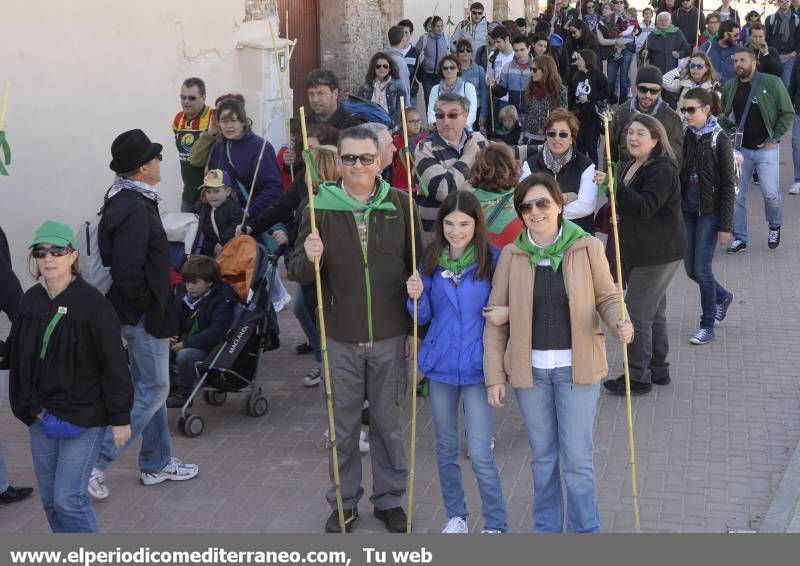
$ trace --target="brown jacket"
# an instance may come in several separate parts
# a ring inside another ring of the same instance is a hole
[[[619,295],[611,276],[603,245],[598,239],[590,236],[576,241],[565,253],[561,266],[569,302],[572,342],[573,382],[577,384],[595,384],[608,374],[604,335],[600,329],[598,312],[612,333],[616,333],[616,324],[620,317]],[[513,388],[529,388],[533,386],[531,358],[534,276],[535,272],[530,263],[530,255],[512,243],[504,247],[495,270],[488,305],[509,307],[509,322],[501,327],[486,323],[484,334],[484,368],[487,387],[508,382]]]

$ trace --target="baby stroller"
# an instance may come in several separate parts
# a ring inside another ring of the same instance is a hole
[[[202,391],[205,402],[213,406],[221,406],[226,402],[228,393],[248,392],[246,411],[251,417],[263,417],[268,411],[268,401],[261,388],[256,382],[256,374],[262,350],[273,350],[279,347],[276,318],[268,295],[273,284],[278,257],[267,253],[264,247],[249,236],[239,236],[228,243],[218,258],[223,278],[236,290],[243,302],[236,307],[234,319],[222,342],[210,352],[205,360],[195,365],[197,381],[185,404],[181,407],[177,422],[177,429],[189,437],[196,437],[203,433],[205,425],[202,416],[190,414],[189,409],[194,398]]]

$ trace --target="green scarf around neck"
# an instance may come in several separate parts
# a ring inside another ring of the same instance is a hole
[[[657,27],[651,32],[655,35],[664,35],[674,33],[679,29],[673,24],[671,24],[667,29],[662,31],[661,28]]]
[[[368,203],[362,203],[349,195],[345,190],[334,182],[326,182],[320,185],[318,193],[315,199],[315,208],[320,210],[341,211],[347,211],[355,213],[363,212],[367,218],[375,210],[395,211],[396,207],[393,203],[386,200],[390,192],[390,185],[385,181],[381,179],[374,196]]]
[[[451,259],[447,249],[441,251],[438,261],[439,266],[457,276],[461,274],[465,268],[472,264],[475,260],[476,251],[474,242],[471,242],[466,248],[459,258],[455,259]]]
[[[553,243],[544,248],[534,245],[528,237],[528,228],[522,230],[514,242],[517,247],[531,254],[530,260],[532,267],[536,267],[541,260],[548,259],[553,270],[557,271],[562,260],[564,252],[576,241],[589,235],[584,230],[574,223],[564,218],[562,222],[561,234]]]

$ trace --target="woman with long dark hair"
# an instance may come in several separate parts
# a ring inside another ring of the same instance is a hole
[[[418,299],[418,323],[430,325],[419,354],[419,368],[430,380],[430,403],[436,431],[436,449],[440,483],[448,522],[442,533],[465,533],[469,530],[466,520],[468,515],[459,460],[459,418],[462,398],[470,462],[477,480],[483,508],[484,533],[501,533],[507,531],[507,515],[498,471],[491,448],[494,410],[488,403],[484,381],[482,336],[484,328],[484,317],[494,316],[486,308],[494,265],[499,254],[490,246],[480,201],[467,191],[454,191],[443,201],[437,217],[434,239],[426,249],[420,272],[415,272],[407,281],[409,313],[414,309],[412,299]]]
[[[567,89],[562,83],[555,60],[549,55],[541,55],[534,59],[530,78],[524,96],[527,107],[523,129],[523,137],[528,144],[540,145],[545,141],[544,125],[550,112],[556,108],[568,106]]]
[[[586,155],[597,165],[598,161],[598,143],[601,132],[601,120],[597,111],[606,106],[609,96],[609,87],[607,79],[598,67],[598,61],[596,53],[588,48],[576,53],[576,65],[577,69],[571,80],[569,92],[569,108],[575,112],[581,125],[576,138],[576,146],[578,150]]]
[[[357,92],[357,96],[381,106],[391,117],[395,125],[399,124],[401,115],[400,100],[404,93],[404,89],[396,63],[390,56],[383,52],[377,52],[371,59],[365,77],[364,82]]]

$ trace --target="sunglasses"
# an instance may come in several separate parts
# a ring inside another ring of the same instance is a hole
[[[360,161],[363,166],[368,166],[373,164],[376,160],[377,155],[371,154],[343,154],[340,158],[343,165],[350,166],[354,166],[357,160]]]
[[[193,95],[180,95],[180,99],[183,101],[193,101],[197,100],[198,97]]]
[[[40,247],[35,247],[31,253],[34,258],[39,259],[43,259],[49,254],[55,257],[63,257],[75,251],[70,246],[53,246],[48,248]]]
[[[533,211],[534,207],[540,210],[548,210],[553,203],[550,199],[544,197],[531,201],[525,201],[520,204],[518,209],[521,214],[527,214]]]
[[[534,67],[531,68],[531,73],[535,73],[540,71],[541,69]]]
[[[694,70],[700,70],[706,68],[706,65],[701,63],[702,64],[691,64],[689,65],[689,69]]]
[[[436,112],[435,115],[436,120],[442,120],[446,118],[451,119],[449,120],[454,120],[460,117],[464,113],[460,112],[453,112],[446,113],[440,112]]]
[[[566,139],[570,137],[571,133],[567,131],[560,131],[556,132],[555,130],[550,130],[546,132],[546,136],[550,138],[553,138],[558,137],[562,139]]]
[[[449,65],[447,66],[443,66],[442,69],[444,71],[454,71],[458,69],[456,68],[458,67]]]
[[[685,114],[694,115],[696,111],[701,107],[699,106],[690,107],[684,106],[679,109],[681,113]]]
[[[473,50],[469,47],[464,47],[466,46],[458,48],[458,53],[469,52],[471,53],[472,51]]]
[[[658,87],[652,88],[640,85],[636,88],[640,94],[648,94],[656,95],[660,94],[661,90],[662,89]]]
[[[387,64],[376,64],[375,67],[377,69],[388,69],[391,67]]]
[[[481,16],[483,15],[483,12],[481,11],[471,11],[472,15]]]

